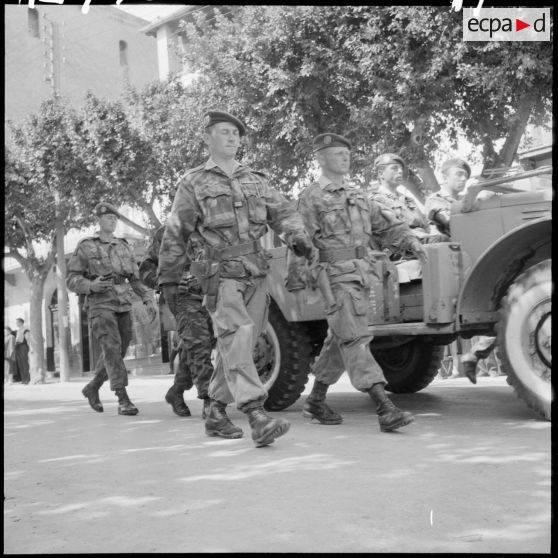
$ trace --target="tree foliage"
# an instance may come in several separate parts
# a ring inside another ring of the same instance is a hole
[[[312,137],[327,130],[341,133],[354,142],[354,170],[358,171],[382,151],[397,151],[418,169],[431,166],[442,135],[448,135],[456,149],[458,133],[464,133],[472,143],[483,145],[487,165],[510,164],[527,121],[540,122],[549,115],[552,77],[552,48],[550,43],[479,43],[462,41],[462,15],[444,7],[310,6],[239,6],[224,15],[216,11],[212,18],[199,11],[184,28],[189,47],[184,55],[188,65],[201,76],[195,85],[205,105],[215,104],[244,116],[254,138],[246,160],[266,169],[287,189],[310,170]],[[502,142],[512,149],[496,148]]]

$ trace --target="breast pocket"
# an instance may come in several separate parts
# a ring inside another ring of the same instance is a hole
[[[329,205],[320,209],[319,215],[320,227],[324,237],[343,235],[350,231],[348,224],[347,212],[344,204],[338,203],[339,204]]]
[[[267,210],[265,200],[260,191],[260,185],[256,182],[244,180],[240,180],[243,195],[245,196],[248,210],[249,220],[254,223],[261,224],[265,224],[267,221]]]
[[[214,228],[233,226],[235,222],[235,217],[232,202],[232,195],[229,187],[223,184],[214,183],[200,185],[196,190],[196,198],[197,198],[204,217],[204,227],[209,229]]]

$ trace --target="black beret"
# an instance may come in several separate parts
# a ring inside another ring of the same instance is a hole
[[[109,203],[101,202],[96,205],[94,211],[97,216],[101,216],[107,214],[113,214],[120,218],[120,215],[116,207]]]
[[[451,158],[447,160],[442,164],[442,173],[445,174],[447,170],[453,167],[460,168],[466,171],[469,179],[471,175],[471,168],[467,162],[459,158]]]
[[[350,151],[351,147],[351,143],[345,138],[343,136],[331,133],[324,133],[326,134],[321,134],[315,137],[313,141],[313,149],[314,153],[322,149],[329,147],[347,147]]]
[[[246,131],[244,124],[238,119],[232,115],[226,112],[222,111],[208,111],[205,116],[205,122],[204,124],[206,128],[222,122],[227,122],[231,123],[237,127],[239,131],[239,135],[241,136],[245,135]]]
[[[384,165],[395,163],[400,164],[405,170],[406,165],[403,159],[397,155],[392,153],[384,153],[377,157],[374,162],[374,168]]]

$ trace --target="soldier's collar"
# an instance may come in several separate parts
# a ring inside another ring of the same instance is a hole
[[[329,191],[333,191],[341,189],[347,189],[347,184],[344,180],[340,183],[333,182],[331,179],[323,175],[322,174],[318,180],[318,183],[323,191],[326,189]]]
[[[210,170],[216,168],[220,169],[220,170],[226,174],[227,174],[225,170],[223,169],[210,157],[206,163],[204,169],[206,170]],[[233,169],[233,174],[237,171],[239,167],[242,167],[242,164],[235,160],[235,165]]]

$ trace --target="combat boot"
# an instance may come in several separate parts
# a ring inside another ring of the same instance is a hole
[[[100,386],[98,386],[93,382],[89,382],[82,390],[82,394],[87,398],[91,408],[97,412],[103,412],[104,408],[103,407],[99,397],[99,392]]]
[[[290,428],[290,424],[287,420],[280,418],[272,418],[264,411],[263,407],[260,407],[246,412],[252,431],[252,439],[257,447],[262,447],[273,443],[275,439],[287,433]]]
[[[166,392],[165,398],[166,402],[170,404],[174,413],[179,416],[183,417],[187,417],[191,416],[191,413],[183,398],[183,393],[179,392],[174,385]]]
[[[229,439],[241,438],[243,435],[243,430],[232,423],[226,413],[225,409],[226,405],[220,402],[213,400],[209,400],[210,402],[205,424],[205,431],[208,436],[217,436]]]
[[[118,415],[134,415],[138,414],[138,410],[130,400],[127,393],[125,388],[120,388],[115,390],[115,393],[118,398]]]
[[[414,416],[409,412],[402,411],[396,407],[388,397],[385,391],[383,383],[376,383],[367,391],[377,406],[377,411],[381,432],[390,432],[409,424],[415,420]]]
[[[343,420],[341,415],[332,410],[325,402],[325,398],[329,385],[316,380],[314,383],[312,390],[304,404],[302,413],[304,417],[317,419],[322,424],[330,425],[341,424]]]
[[[463,361],[462,359],[463,370],[465,375],[473,384],[477,383],[477,360],[469,360]]]
[[[205,420],[209,414],[210,405],[210,401],[211,401],[209,397],[205,397],[203,400],[202,419]]]

